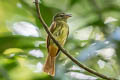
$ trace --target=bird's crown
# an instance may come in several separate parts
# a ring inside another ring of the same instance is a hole
[[[72,17],[71,14],[67,14],[62,12],[61,13],[57,13],[54,17],[54,20],[66,20],[70,17]]]

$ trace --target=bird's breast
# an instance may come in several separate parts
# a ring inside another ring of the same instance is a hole
[[[66,36],[66,35],[68,32],[68,25],[65,23],[61,23],[60,25],[60,23],[56,25],[56,28],[54,32],[53,31],[53,35],[56,37],[59,37]]]
[[[53,33],[54,36],[58,42],[62,45],[64,45],[65,42],[68,34],[69,28],[67,24],[65,23],[58,23],[57,25],[56,23],[56,28],[54,32]]]

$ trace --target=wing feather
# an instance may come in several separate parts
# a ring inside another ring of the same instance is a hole
[[[53,22],[50,27],[51,34],[52,33],[53,33],[56,27],[56,22]],[[50,39],[49,35],[48,37],[47,35],[47,47],[49,53],[49,51]]]

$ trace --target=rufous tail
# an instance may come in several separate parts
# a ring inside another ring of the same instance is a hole
[[[51,57],[53,56],[48,55],[46,62],[43,68],[43,71],[47,73],[52,76],[56,75],[55,74],[55,63],[56,57]]]

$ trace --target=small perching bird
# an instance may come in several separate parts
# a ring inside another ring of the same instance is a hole
[[[55,17],[54,15],[53,21],[50,27],[50,30],[54,37],[59,43],[61,46],[64,46],[65,43],[69,33],[69,27],[67,23],[67,19],[72,16],[70,15],[72,14],[59,13],[58,14],[57,13]],[[55,74],[55,63],[56,57],[58,54],[60,49],[57,47],[55,43],[51,40],[49,36],[47,38],[47,44],[48,54],[46,62],[44,65],[43,70],[45,72],[52,76],[56,75]]]

